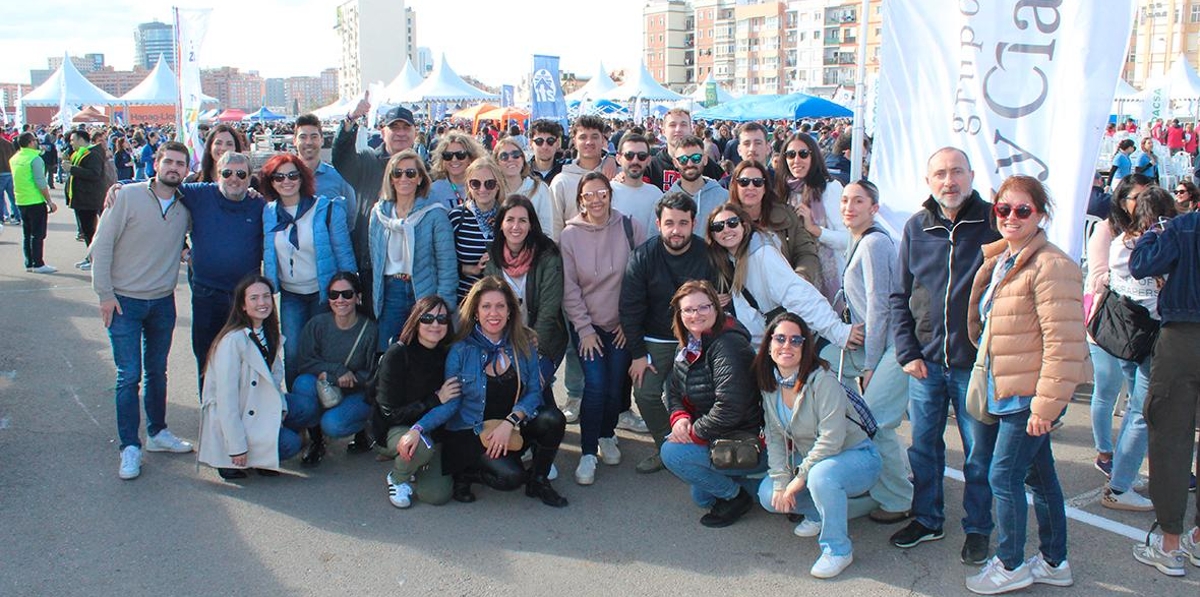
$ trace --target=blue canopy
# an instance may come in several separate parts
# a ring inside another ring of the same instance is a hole
[[[273,112],[265,107],[261,107],[260,109],[252,113],[247,114],[243,119],[247,121],[274,121],[287,119],[287,117]]]
[[[744,121],[772,119],[789,119],[843,117],[849,117],[853,115],[852,111],[832,101],[802,93],[795,93],[784,95],[767,95],[745,96],[715,107],[696,112],[693,117],[698,119]]]

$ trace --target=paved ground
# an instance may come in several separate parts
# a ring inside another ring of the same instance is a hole
[[[346,457],[340,441],[322,467],[274,479],[252,478],[236,485],[224,483],[208,468],[197,469],[193,456],[147,454],[141,479],[119,481],[113,401],[114,367],[88,276],[70,267],[84,253],[69,212],[52,215],[46,260],[62,272],[42,277],[23,272],[19,229],[7,227],[0,239],[0,595],[283,595],[287,594],[516,595],[814,594],[830,590],[855,595],[960,595],[969,569],[957,561],[963,535],[955,522],[947,525],[947,539],[905,551],[888,546],[886,537],[897,528],[857,519],[851,523],[857,561],[836,581],[816,581],[806,573],[819,553],[815,540],[795,538],[784,518],[755,511],[730,529],[704,529],[683,485],[667,473],[635,475],[632,465],[652,449],[647,438],[621,433],[625,462],[616,468],[601,466],[595,486],[578,487],[569,479],[578,458],[578,429],[571,427],[558,463],[565,476],[556,485],[571,501],[570,507],[556,511],[522,495],[480,490],[476,504],[396,510],[386,502],[385,466],[369,456]],[[1189,567],[1187,579],[1171,579],[1133,561],[1128,552],[1133,540],[1110,530],[1071,520],[1069,547],[1077,585],[1068,589],[1034,587],[1027,594],[1197,596],[1200,592],[1200,568]],[[1109,528],[1134,534],[1149,526],[1153,515],[1110,512],[1095,502],[1102,478],[1092,467],[1086,402],[1071,406],[1065,428],[1055,433],[1059,472],[1071,503]],[[182,282],[176,296],[180,314],[171,358],[169,424],[177,434],[194,440],[198,424],[194,361],[190,349],[188,289]],[[961,482],[946,480],[949,519],[961,518]],[[962,466],[956,434],[950,432],[950,467]]]

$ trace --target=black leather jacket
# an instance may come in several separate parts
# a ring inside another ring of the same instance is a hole
[[[704,441],[758,434],[763,426],[763,409],[751,368],[754,355],[749,332],[732,317],[727,317],[724,329],[713,334],[705,334],[702,339],[702,355],[696,362],[689,364],[681,351],[677,355],[668,384],[667,399],[673,422],[686,413],[693,421],[693,435]]]

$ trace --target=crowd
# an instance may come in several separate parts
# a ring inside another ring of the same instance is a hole
[[[64,167],[67,202],[76,214],[115,363],[120,479],[139,477],[145,451],[188,453],[195,449],[166,425],[166,365],[176,318],[174,292],[182,260],[192,292],[192,340],[202,411],[198,459],[227,480],[276,475],[286,459],[318,467],[335,438],[351,437],[349,452],[375,451],[385,461],[389,503],[397,507],[476,501],[476,486],[525,494],[555,508],[569,505],[552,483],[567,424],[578,423],[580,456],[573,480],[590,486],[623,461],[616,428],[645,429],[658,449],[635,467],[639,474],[668,470],[687,485],[705,527],[727,527],[756,507],[788,516],[798,537],[815,537],[822,551],[810,574],[834,578],[854,561],[847,520],[864,515],[883,524],[907,523],[889,541],[904,550],[945,537],[945,426],[953,420],[965,457],[961,560],[983,568],[965,580],[969,590],[988,595],[1040,584],[1071,585],[1065,506],[1052,452],[1053,432],[1079,384],[1093,382],[1092,421],[1106,507],[1156,512],[1158,528],[1132,555],[1168,575],[1183,576],[1186,559],[1200,567],[1200,529],[1184,525],[1200,379],[1185,358],[1200,333],[1198,216],[1140,171],[1126,173],[1112,193],[1109,216],[1089,238],[1087,272],[1046,238],[1054,204],[1039,180],[1015,174],[988,200],[978,193],[966,153],[948,146],[927,157],[928,198],[896,239],[875,222],[882,198],[874,183],[849,179],[849,134],[842,123],[762,123],[699,125],[681,108],[644,127],[581,116],[566,130],[551,120],[481,137],[441,124],[427,138],[407,108],[390,108],[379,121],[380,143],[363,149],[357,141],[365,99],[337,126],[329,164],[321,160],[322,123],[306,114],[291,125],[293,153],[277,153],[253,169],[243,131],[221,124],[208,131],[198,172],[184,144],[157,138],[144,183],[121,156],[124,136],[108,148],[104,131],[71,130]],[[28,271],[52,274],[41,255],[54,175],[36,133],[24,132],[10,161]],[[1024,553],[1030,488],[1039,537],[1037,553]],[[1122,382],[1129,386],[1129,404],[1114,440],[1113,414]],[[1136,475],[1146,455],[1154,465],[1145,498]],[[896,431],[907,412],[913,441],[906,449]],[[561,373],[568,396],[555,397],[552,386]],[[140,434],[142,403],[147,416],[145,443]]]

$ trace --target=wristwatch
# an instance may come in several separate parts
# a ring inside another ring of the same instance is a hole
[[[522,419],[514,412],[506,416],[505,420],[509,422],[513,425],[514,429],[520,428],[522,423]]]

